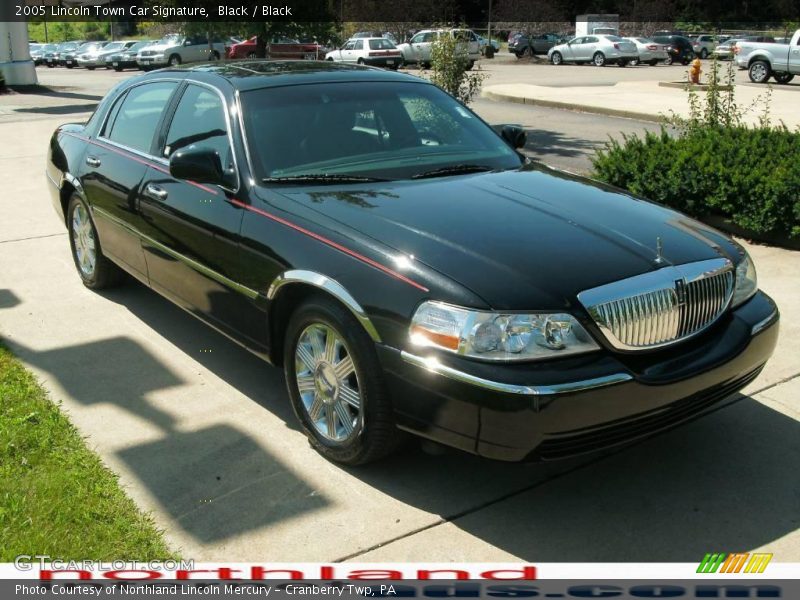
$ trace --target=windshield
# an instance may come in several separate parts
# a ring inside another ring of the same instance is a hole
[[[449,95],[432,85],[400,82],[316,84],[269,88],[242,93],[243,113],[249,146],[257,174],[261,179],[315,175],[332,175],[389,179],[406,179],[436,169],[466,165],[478,165],[489,170],[518,168],[522,163],[521,158],[489,127]]]
[[[162,38],[156,43],[159,45],[177,45],[183,42],[183,37],[178,34],[168,34]]]
[[[111,51],[120,49],[124,47],[125,43],[126,42],[113,42],[108,44],[102,49],[106,50]]]
[[[143,42],[139,42],[133,45],[126,50],[129,52],[135,52],[145,47],[153,44],[153,42],[151,41],[147,41]]]
[[[65,43],[59,47],[60,52],[61,51],[69,51],[78,48],[78,44],[76,43]]]

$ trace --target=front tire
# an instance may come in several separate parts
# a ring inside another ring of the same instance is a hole
[[[181,65],[182,61],[181,57],[176,54],[174,54],[169,57],[169,65],[175,67]]]
[[[475,62],[474,60],[470,60],[467,64],[466,69],[467,71],[471,71],[474,68]]]
[[[316,296],[302,304],[291,317],[287,329],[284,350],[284,366],[288,392],[293,409],[312,446],[327,459],[344,465],[359,465],[381,459],[395,448],[399,433],[394,422],[393,410],[373,342],[349,310],[331,299]]]
[[[699,57],[704,60],[708,58],[708,51],[704,48],[702,48]]]
[[[556,51],[552,53],[551,58],[551,62],[552,64],[557,66],[563,64],[563,57],[560,52]]]
[[[748,73],[749,77],[752,82],[761,84],[767,82],[771,75],[770,65],[766,61],[760,60],[756,60],[749,66]]]
[[[618,66],[621,67],[625,67],[627,66],[629,61],[624,59],[618,61]]]
[[[634,58],[629,61],[630,66],[635,66],[639,65],[640,61],[638,58]]]
[[[602,67],[605,65],[606,61],[605,55],[601,52],[598,52],[594,54],[592,61],[594,65],[598,67]]]
[[[656,66],[658,64],[658,60],[652,60],[647,63],[651,66]]]
[[[86,287],[96,290],[114,286],[122,280],[123,274],[122,270],[103,255],[100,245],[96,229],[92,221],[88,207],[81,197],[75,194],[71,197],[68,207],[67,218],[70,246],[74,262],[83,283]]]
[[[670,66],[674,63],[674,60],[672,56],[668,54],[668,55],[664,62],[665,65]]]

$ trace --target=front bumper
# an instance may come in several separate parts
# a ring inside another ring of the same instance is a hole
[[[547,460],[563,458],[631,442],[704,414],[720,401],[734,394],[754,379],[773,352],[777,341],[779,314],[773,301],[760,291],[750,301],[723,316],[712,328],[696,338],[658,351],[625,354],[601,352],[558,360],[500,365],[478,362],[450,355],[409,354],[381,345],[378,354],[387,375],[399,427],[445,444],[494,459],[514,461],[529,459]]]
[[[140,66],[168,65],[168,58],[164,55],[158,55],[156,56],[137,57],[136,63]]]

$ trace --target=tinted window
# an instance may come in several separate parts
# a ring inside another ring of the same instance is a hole
[[[107,128],[105,136],[111,140],[125,146],[144,152],[149,153],[152,141],[162,114],[166,107],[167,103],[177,84],[173,82],[156,82],[142,85],[135,87],[129,91],[119,107],[113,108],[117,115],[112,115],[113,120]]]
[[[243,115],[255,167],[261,177],[285,177],[320,173],[358,175],[395,179],[404,179],[424,171],[456,164],[473,163],[501,169],[519,167],[520,160],[513,150],[486,125],[448,94],[427,83],[359,83],[356,90],[353,83],[310,84],[250,91],[242,93]]]
[[[227,133],[227,124],[222,100],[218,94],[210,89],[194,85],[189,85],[179,101],[175,114],[169,128],[163,155],[167,156],[182,148],[193,146],[200,148],[210,148],[218,152],[224,165],[228,166],[232,160]]]

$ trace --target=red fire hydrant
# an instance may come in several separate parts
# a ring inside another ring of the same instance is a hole
[[[695,58],[690,67],[689,72],[689,77],[690,83],[695,84],[700,84],[701,65],[701,61],[699,58]]]

